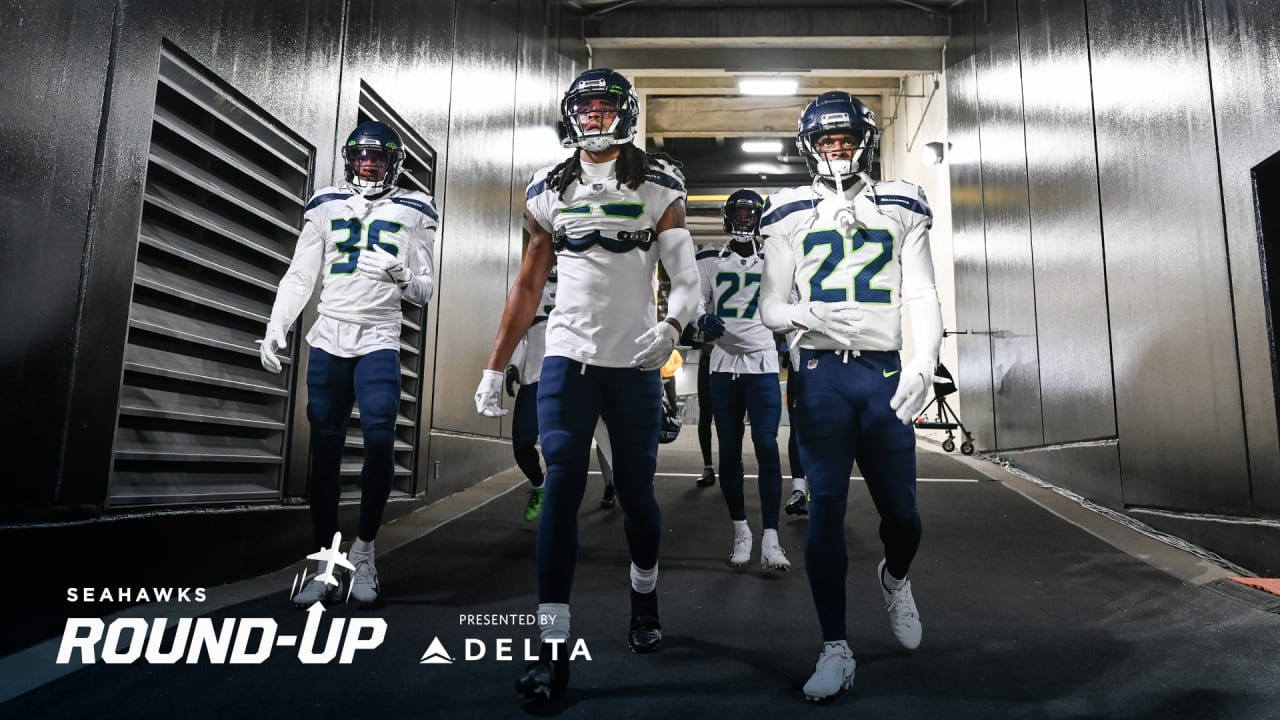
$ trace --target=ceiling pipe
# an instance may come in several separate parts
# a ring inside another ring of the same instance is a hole
[[[907,0],[893,0],[894,2],[921,10],[931,14],[945,16],[946,12],[938,9]]]
[[[621,1],[587,14],[586,17],[596,18],[617,9],[644,1],[642,0],[621,0]]]

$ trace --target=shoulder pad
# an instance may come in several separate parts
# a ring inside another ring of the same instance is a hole
[[[761,214],[760,228],[763,229],[777,223],[796,212],[812,209],[818,203],[808,191],[809,187],[797,187],[795,188],[786,188],[770,195],[767,199]]]
[[[534,172],[526,188],[526,200],[530,200],[544,192],[547,187],[546,178],[554,166],[546,166]]]
[[[922,188],[912,183],[899,180],[876,182],[872,187],[875,203],[880,206],[895,206],[923,216],[931,220],[933,216]]]
[[[317,207],[328,202],[344,200],[350,198],[353,194],[350,192],[335,186],[327,186],[318,190],[311,198],[305,207],[304,213],[308,212]]]
[[[391,202],[403,206],[412,208],[426,215],[434,221],[439,221],[439,215],[430,196],[418,191],[413,191],[401,195],[397,195],[390,198]]]

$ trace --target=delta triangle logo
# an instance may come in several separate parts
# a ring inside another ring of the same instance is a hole
[[[433,640],[420,660],[420,664],[452,664],[455,660],[448,654],[437,635]]]

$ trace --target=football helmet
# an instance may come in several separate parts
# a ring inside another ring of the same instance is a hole
[[[745,242],[754,240],[758,235],[758,229],[764,201],[760,195],[748,189],[741,189],[729,195],[721,210],[723,231],[730,234],[734,241]]]
[[[835,181],[843,181],[870,170],[878,146],[879,134],[874,113],[855,97],[843,91],[831,91],[819,96],[805,107],[799,119],[796,142],[799,152],[805,159],[811,174]],[[818,146],[819,137],[833,132],[844,132],[849,134],[856,144],[848,158],[824,157]]]
[[[634,137],[639,116],[639,98],[630,81],[621,74],[607,68],[596,68],[585,71],[575,79],[561,101],[559,129],[562,146],[583,148],[591,152],[601,152],[614,145],[629,143]],[[601,111],[611,107],[615,114],[611,120]],[[596,115],[596,122],[592,122],[592,114]]]
[[[379,193],[393,186],[401,171],[405,153],[401,139],[397,132],[387,125],[377,121],[369,121],[359,125],[349,136],[342,150],[346,181],[365,195]],[[369,166],[384,168],[381,177],[376,179],[362,177],[357,169]]]

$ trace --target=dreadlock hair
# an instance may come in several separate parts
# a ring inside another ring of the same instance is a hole
[[[664,160],[679,169],[683,164],[664,152],[647,153],[629,142],[617,146],[620,151],[615,168],[615,172],[620,188],[623,184],[635,190],[644,180],[653,159]],[[563,199],[565,190],[581,177],[582,171],[580,152],[574,152],[571,156],[556,166],[548,173],[547,180],[548,186],[557,192],[558,196]]]

